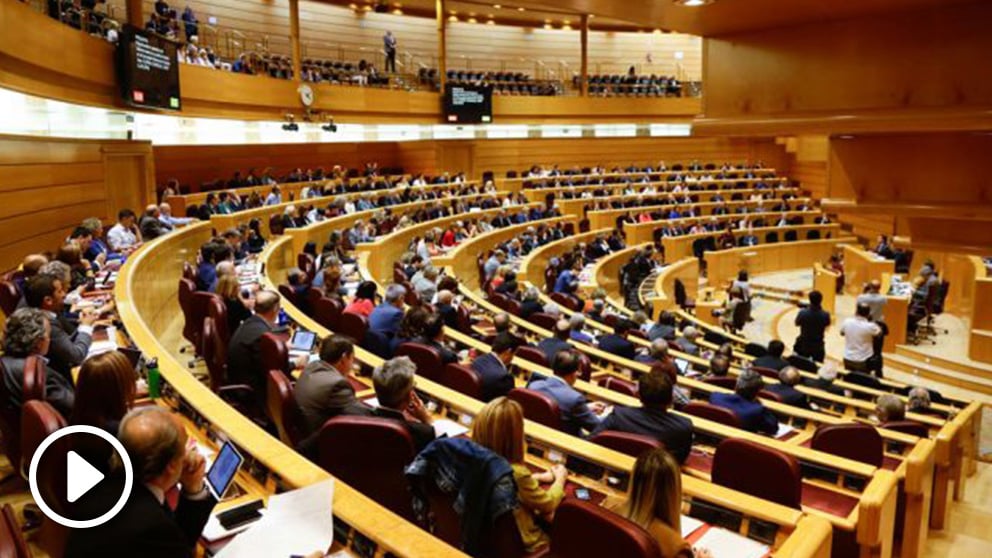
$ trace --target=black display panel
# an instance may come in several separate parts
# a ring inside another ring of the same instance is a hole
[[[492,97],[493,89],[491,85],[474,84],[468,85],[460,85],[446,84],[443,100],[443,106],[444,122],[454,124],[475,124],[492,122]]]
[[[173,110],[181,110],[181,102],[177,48],[176,43],[158,35],[126,25],[120,34],[117,50],[117,71],[124,103],[134,107]]]

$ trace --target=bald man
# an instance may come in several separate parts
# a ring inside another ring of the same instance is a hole
[[[172,230],[163,223],[160,219],[160,213],[157,205],[152,204],[147,206],[139,222],[139,227],[142,237],[145,241],[149,241],[153,239],[166,234]]]
[[[228,347],[228,382],[236,384],[246,384],[253,387],[257,395],[263,402],[268,370],[263,368],[259,341],[264,334],[276,331],[279,312],[281,308],[279,293],[266,289],[257,292],[255,298],[254,315],[243,321],[231,337]]]
[[[173,217],[171,206],[167,203],[162,202],[159,206],[159,220],[171,230],[186,225],[198,220],[196,218],[188,217]]]
[[[14,277],[14,282],[18,289],[18,291],[23,293],[24,286],[28,279],[35,276],[44,265],[48,263],[48,258],[42,254],[30,254],[23,259],[21,269],[21,273]]]
[[[795,387],[800,384],[802,378],[799,370],[791,366],[785,366],[779,373],[779,384],[767,384],[765,389],[782,397],[783,403],[805,409],[809,409],[809,404],[807,396]]]
[[[164,408],[152,405],[140,407],[130,412],[122,419],[118,437],[126,450],[134,469],[134,483],[124,508],[110,521],[94,528],[71,530],[65,554],[66,558],[97,558],[133,556],[152,557],[192,557],[198,540],[216,502],[204,484],[205,460],[196,450],[187,448],[188,435],[178,417]],[[110,482],[118,479],[122,471],[118,470],[77,501],[75,505],[83,517],[94,517],[105,511],[107,502],[117,501],[121,482]],[[181,486],[179,503],[174,511],[167,508],[166,493]]]

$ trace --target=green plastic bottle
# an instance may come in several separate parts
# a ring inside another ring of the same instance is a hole
[[[150,398],[155,399],[159,398],[161,395],[161,377],[158,365],[157,358],[152,358],[147,365],[147,382]]]

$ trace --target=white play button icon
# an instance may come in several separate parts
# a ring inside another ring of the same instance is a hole
[[[74,502],[104,479],[105,475],[80,456],[76,451],[69,451],[67,454],[67,499],[70,504]]]

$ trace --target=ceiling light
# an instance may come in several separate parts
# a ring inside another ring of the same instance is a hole
[[[547,30],[553,29],[553,25],[550,23],[545,23],[543,27],[545,28],[543,29],[549,29]]]
[[[673,0],[674,3],[685,7],[697,7],[702,6],[713,3],[716,0]]]
[[[493,7],[495,9],[501,9],[502,6],[499,4],[493,4],[492,8]]]
[[[401,9],[397,8],[392,11],[392,13],[395,15],[403,15],[403,11]]]
[[[521,12],[525,11],[525,8],[523,7],[518,7],[517,10]]]
[[[467,22],[473,24],[477,23],[477,22],[476,18],[472,17],[468,18]]]
[[[488,25],[495,25],[495,21],[491,19],[490,19],[485,23]]]
[[[448,19],[449,22],[458,22],[458,19],[456,15],[451,15]]]

